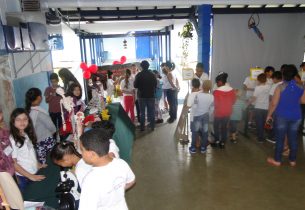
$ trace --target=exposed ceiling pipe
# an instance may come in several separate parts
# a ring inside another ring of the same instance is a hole
[[[119,6],[120,7],[153,6],[177,6],[196,5],[211,4],[215,5],[220,4],[231,4],[229,5],[236,4],[300,4],[304,3],[304,0],[229,0],[187,0],[189,1],[181,0],[153,0],[155,1],[147,0],[102,0],[104,1],[98,0],[41,0],[41,6],[44,8],[58,8],[71,7],[75,8],[76,7],[115,7]]]

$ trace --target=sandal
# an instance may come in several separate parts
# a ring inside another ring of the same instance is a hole
[[[278,166],[276,167],[281,166],[281,162],[275,161],[273,158],[269,157],[268,159],[267,157],[267,161],[270,165],[274,166]]]
[[[282,155],[287,157],[288,155],[289,157],[290,150],[291,149],[288,148],[284,149],[283,153],[282,154]]]
[[[290,161],[290,165],[291,167],[295,167],[296,165],[296,161]]]

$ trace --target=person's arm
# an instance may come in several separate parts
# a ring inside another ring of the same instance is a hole
[[[52,96],[50,94],[49,88],[46,88],[45,93],[44,94],[46,103],[49,103],[51,99]]]
[[[126,184],[125,186],[125,190],[127,190],[131,188],[136,182],[134,179],[133,181]]]
[[[172,89],[177,89],[177,88],[174,84],[172,80],[173,78],[172,73],[169,72],[167,75],[168,79],[169,82],[172,87]]]
[[[140,74],[137,74],[134,81],[134,88],[139,88],[139,82],[138,75]]]
[[[40,181],[46,178],[44,177],[46,176],[40,175],[38,175],[32,174],[27,171],[21,166],[17,163],[17,159],[13,158],[14,162],[15,171],[22,175],[23,176],[31,180],[32,181]]]
[[[275,90],[275,91],[270,104],[269,107],[267,116],[266,121],[266,122],[270,119],[272,119],[272,115],[276,108],[278,104],[280,97],[280,87],[277,87]]]
[[[178,79],[176,77],[176,86],[179,91],[180,89],[180,87]]]
[[[302,96],[301,99],[301,104],[305,104],[305,91],[304,91]]]

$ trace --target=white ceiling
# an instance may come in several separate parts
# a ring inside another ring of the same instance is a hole
[[[232,0],[228,1],[222,0],[152,0],[95,0],[41,0],[41,6],[44,8],[51,8],[80,7],[116,7],[149,6],[181,6],[194,5],[211,4],[215,5],[220,4],[279,4],[304,4],[305,2],[304,0]]]

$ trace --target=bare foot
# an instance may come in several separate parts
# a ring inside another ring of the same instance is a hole
[[[281,166],[281,162],[275,161],[273,158],[269,157],[268,159],[267,157],[267,161],[270,165],[277,166]]]

